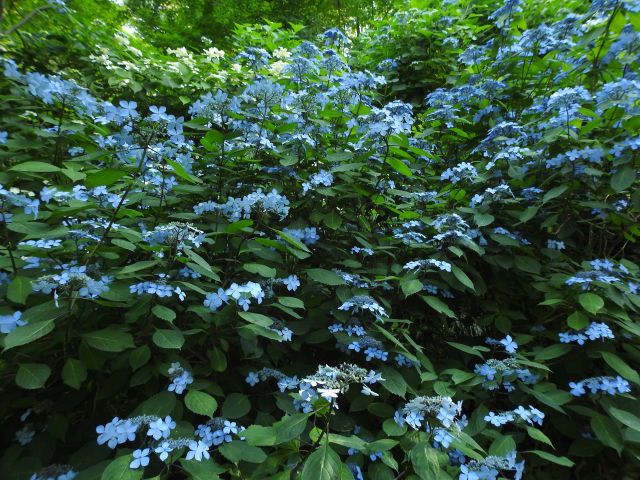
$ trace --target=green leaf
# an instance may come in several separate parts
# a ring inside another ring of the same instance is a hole
[[[218,131],[214,130],[209,130],[205,135],[200,141],[201,145],[205,147],[208,151],[212,151],[217,150],[215,146],[220,144],[224,141],[224,137],[222,133]]]
[[[564,355],[571,350],[571,345],[557,343],[543,349],[534,356],[536,361],[548,360],[556,358]]]
[[[578,296],[579,303],[584,309],[590,313],[595,314],[604,306],[604,301],[601,297],[596,294],[592,293],[583,293]]]
[[[273,446],[278,444],[276,431],[274,427],[269,427],[258,425],[251,425],[242,432],[242,435],[247,443],[254,446]]]
[[[276,276],[276,269],[260,264],[252,263],[248,263],[243,265],[243,269],[251,273],[256,273],[266,278],[272,278]]]
[[[477,356],[482,359],[483,357],[482,355],[476,348],[462,344],[454,342],[447,342],[449,345],[455,348],[464,352],[472,355]]]
[[[160,348],[169,349],[180,349],[183,345],[185,341],[184,336],[181,331],[177,330],[165,329],[159,329],[154,332],[152,339],[154,343]]]
[[[405,296],[405,298],[409,296],[422,290],[423,288],[423,284],[420,280],[414,279],[408,280],[402,280],[400,283],[401,289]]]
[[[567,325],[571,328],[576,330],[580,330],[588,325],[589,321],[588,317],[584,313],[580,312],[573,312],[567,319]]]
[[[43,173],[54,172],[60,171],[60,168],[52,164],[38,161],[27,161],[14,166],[8,170],[23,172]]]
[[[452,265],[452,272],[457,280],[461,282],[462,284],[472,290],[476,290],[473,283],[469,277],[467,276],[465,272],[455,265]]]
[[[637,384],[640,384],[640,376],[637,371],[630,367],[626,362],[616,355],[611,352],[601,352],[602,357],[608,365],[612,368],[619,374],[623,377]]]
[[[432,308],[440,313],[444,314],[450,318],[456,318],[455,313],[451,310],[449,308],[443,301],[438,298],[434,296],[421,296],[422,299]]]
[[[405,176],[410,177],[414,176],[409,167],[402,161],[398,159],[391,157],[387,157],[385,161],[395,170]]]
[[[308,252],[306,253],[311,253],[309,249],[308,249],[306,245],[290,235],[284,232],[283,232],[276,229],[272,229],[277,233],[277,235],[288,243],[303,251]]]
[[[23,363],[25,364],[20,364],[15,378],[15,383],[19,386],[26,389],[38,389],[43,387],[51,373],[51,369],[48,365],[37,363]]]
[[[211,417],[217,408],[217,401],[210,395],[204,392],[193,390],[189,390],[185,397],[185,404],[189,410],[195,413],[206,416]]]
[[[181,458],[180,461],[181,466],[190,474],[190,480],[220,480],[218,474],[224,473],[227,469],[217,464],[211,459],[203,459],[200,461],[194,459],[188,460]]]
[[[381,369],[381,373],[384,380],[381,385],[390,392],[394,394],[404,398],[407,388],[407,383],[403,376],[396,370],[390,367],[382,366]]]
[[[218,449],[221,454],[234,463],[241,461],[246,461],[252,463],[261,463],[265,461],[267,457],[263,450],[258,447],[249,445],[245,441],[235,440],[233,442],[221,444]]]
[[[325,441],[321,446],[309,456],[304,465],[301,476],[301,480],[335,480],[340,478],[341,464],[339,456],[329,447],[328,442]]]
[[[366,442],[355,435],[347,436],[331,433],[328,438],[329,443],[336,444],[348,448],[353,448],[359,451],[365,452],[366,448]]]
[[[50,333],[54,328],[54,319],[50,319],[41,322],[33,323],[18,327],[12,331],[5,337],[4,342],[5,350],[30,343]]]
[[[238,315],[249,322],[264,327],[268,327],[273,324],[273,320],[265,315],[249,312],[238,312]]]
[[[281,444],[300,437],[300,436],[306,427],[309,414],[302,413],[300,414],[295,414],[290,416],[286,416],[280,421],[273,425],[277,439],[277,444]]]
[[[531,206],[529,207],[519,214],[518,219],[523,223],[525,223],[532,219],[535,216],[539,209],[539,206]]]
[[[199,266],[205,271],[203,272],[198,272],[205,274],[216,281],[220,281],[219,277],[213,270],[207,261],[195,252],[189,249],[184,249],[184,253]]]
[[[7,298],[11,301],[15,303],[24,304],[28,295],[32,292],[32,288],[30,279],[21,276],[17,276],[9,285],[7,289]]]
[[[297,298],[293,297],[288,297],[284,296],[286,297],[278,297],[277,300],[280,304],[290,308],[305,308],[305,306],[303,301]]]
[[[531,427],[527,426],[527,431],[530,437],[535,440],[542,442],[552,447],[553,449],[553,445],[550,439],[540,430],[534,427]]]
[[[64,383],[79,391],[82,384],[87,377],[87,370],[85,364],[80,360],[73,358],[68,358],[66,361],[61,373]]]
[[[151,350],[146,344],[137,348],[129,353],[129,363],[133,371],[137,370],[137,369],[146,364],[149,360],[151,356]]]
[[[164,160],[168,163],[167,164],[171,166],[175,174],[191,183],[202,183],[202,180],[188,173],[180,163],[164,156]]]
[[[562,466],[569,467],[574,466],[574,462],[566,457],[559,457],[547,452],[538,450],[532,450],[528,452],[535,454],[543,459]]]
[[[344,279],[334,272],[327,270],[319,268],[313,269],[307,269],[306,272],[310,278],[319,283],[332,286],[345,285],[346,283]]]
[[[173,393],[165,390],[154,395],[140,404],[135,410],[132,416],[139,415],[153,415],[161,417],[165,417],[166,415],[170,415],[174,408],[176,403],[176,395]]]
[[[624,166],[626,167],[619,168],[614,175],[612,175],[610,182],[611,186],[616,192],[620,192],[630,187],[634,182],[636,178],[636,173],[635,169],[631,166]]]
[[[251,406],[247,395],[239,393],[232,393],[226,397],[222,407],[222,417],[230,419],[237,419],[247,414],[250,410]]]
[[[134,347],[133,338],[130,334],[114,328],[108,328],[84,334],[83,337],[88,344],[95,349],[107,352],[120,352]]]
[[[145,469],[131,469],[130,464],[133,459],[132,455],[124,455],[113,460],[106,468],[102,474],[101,480],[141,480],[144,470]]]
[[[600,441],[604,444],[616,450],[620,454],[623,447],[623,440],[619,429],[615,422],[608,417],[598,413],[593,413],[590,422],[592,429]]]
[[[142,270],[158,264],[160,262],[157,260],[151,260],[149,261],[144,261],[133,263],[135,264],[128,265],[120,269],[118,273],[120,275],[124,275]]]
[[[153,305],[152,311],[155,316],[170,323],[174,321],[176,317],[176,313],[171,309],[162,305]]]
[[[639,432],[640,432],[640,418],[633,414],[629,412],[619,409],[615,407],[611,407],[607,410],[613,417],[628,427]]]
[[[512,436],[508,435],[502,435],[494,440],[489,449],[489,454],[497,456],[502,457],[515,450],[516,446],[515,441]]]
[[[492,223],[495,219],[496,218],[492,215],[487,213],[476,213],[474,216],[474,220],[478,227],[481,227],[486,226]]]
[[[541,269],[541,265],[536,259],[527,256],[517,255],[514,259],[515,264],[517,268],[525,272],[536,274],[539,274]]]
[[[554,188],[548,191],[544,196],[542,200],[543,204],[561,195],[568,189],[568,185],[561,185],[559,186]]]
[[[249,219],[243,219],[228,225],[225,229],[225,232],[229,234],[234,233],[252,225],[253,225],[253,221]]]
[[[413,447],[410,452],[410,458],[414,468],[414,471],[421,480],[437,480],[440,478],[441,474],[438,451],[430,446],[425,442],[420,442]]]
[[[121,178],[127,175],[129,173],[123,170],[111,169],[103,169],[96,173],[88,175],[84,183],[87,188],[94,188],[100,186],[105,186],[110,185],[114,183]]]
[[[342,224],[342,217],[338,214],[333,211],[326,214],[323,218],[323,222],[330,228],[334,230],[339,229]]]

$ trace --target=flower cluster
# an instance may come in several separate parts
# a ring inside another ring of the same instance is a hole
[[[497,414],[491,411],[484,417],[484,420],[496,426],[500,426],[514,421],[518,418],[532,425],[534,424],[542,425],[545,414],[531,405],[527,411],[527,407],[519,406],[517,408],[511,411],[502,412]]]
[[[583,345],[587,339],[592,340],[610,338],[615,338],[615,337],[611,329],[607,324],[599,322],[591,322],[589,326],[574,333],[570,332],[560,332],[558,335],[561,343],[568,343],[575,342],[580,345]]]
[[[14,330],[20,326],[24,326],[29,322],[22,320],[21,321],[22,311],[16,311],[12,314],[8,315],[0,315],[0,333],[7,334]]]
[[[580,396],[586,394],[585,388],[589,389],[592,394],[598,393],[599,391],[613,395],[620,393],[626,393],[631,391],[631,389],[628,381],[619,376],[614,377],[606,376],[602,376],[598,377],[591,377],[575,382],[570,382],[569,387],[571,388],[570,393],[575,396]]]
[[[194,380],[190,373],[186,370],[178,363],[174,361],[168,370],[168,373],[171,379],[171,382],[168,387],[168,391],[173,391],[177,394],[182,394],[189,384],[193,383]]]
[[[504,360],[492,359],[487,360],[484,364],[476,364],[474,370],[475,373],[485,378],[482,384],[485,389],[492,390],[496,390],[501,384],[508,391],[513,391],[515,387],[512,382],[517,379],[526,384],[536,384],[540,376],[532,373],[528,368],[522,368],[515,357],[508,357]]]
[[[352,313],[356,313],[361,310],[368,310],[373,313],[377,320],[383,317],[388,317],[388,315],[382,306],[372,298],[368,296],[355,296],[342,304],[338,309],[339,310],[351,311]]]

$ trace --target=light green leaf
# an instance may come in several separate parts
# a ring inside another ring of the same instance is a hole
[[[242,435],[247,443],[254,446],[273,446],[278,444],[276,430],[274,427],[257,425],[251,425],[242,432]]]
[[[263,450],[258,447],[250,445],[243,441],[237,440],[231,441],[233,442],[223,444],[218,448],[219,452],[229,460],[236,463],[240,461],[246,461],[252,463],[261,463],[265,461],[267,457]]]
[[[309,250],[306,245],[290,235],[277,229],[273,229],[277,234],[277,235],[288,243],[294,246],[299,249],[308,253],[312,253]]]
[[[299,438],[306,427],[309,414],[303,413],[299,414],[295,414],[290,416],[286,416],[280,421],[274,424],[273,428],[276,434],[278,444],[284,443],[294,439]]]
[[[243,269],[251,273],[256,273],[266,278],[272,278],[276,276],[276,269],[269,267],[265,265],[253,263],[243,264]]]
[[[562,466],[569,467],[574,466],[574,462],[566,457],[559,457],[547,452],[538,450],[531,450],[529,453],[535,454],[543,459]]]
[[[542,200],[543,204],[561,195],[568,189],[568,185],[561,185],[559,186],[554,188],[548,191],[544,196]]]
[[[442,313],[451,318],[456,318],[455,314],[443,301],[438,298],[434,296],[420,296],[430,307],[439,312]]]
[[[410,452],[410,458],[414,468],[415,473],[423,480],[438,480],[441,475],[441,471],[438,452],[437,450],[431,447],[425,442],[420,442],[413,447]]]
[[[552,443],[550,439],[540,430],[534,427],[531,427],[527,426],[527,431],[530,437],[535,440],[542,442],[554,448]]]
[[[475,290],[474,284],[464,271],[455,265],[452,265],[452,272],[458,281],[459,281],[465,286],[472,290]]]
[[[185,341],[184,335],[179,330],[163,329],[159,329],[154,332],[153,337],[152,336],[153,341],[158,347],[166,349],[180,349],[183,345]]]
[[[26,325],[18,327],[12,331],[5,337],[4,342],[5,350],[30,343],[50,333],[54,328],[54,319],[47,320],[35,323],[30,323]]]
[[[623,377],[637,384],[640,384],[640,376],[636,370],[629,366],[626,362],[616,355],[611,352],[601,352],[602,357],[608,365],[612,368],[619,374]]]
[[[20,276],[16,276],[7,287],[7,298],[11,301],[15,303],[24,304],[28,295],[32,292],[32,288],[30,279]]]
[[[636,431],[640,432],[640,418],[633,414],[629,412],[619,409],[615,407],[610,407],[608,410],[611,415],[626,426]]]
[[[286,297],[278,297],[277,300],[280,304],[290,308],[305,308],[304,303],[303,301],[297,298],[293,297],[288,297],[284,296]]]
[[[176,317],[176,313],[171,309],[165,306],[157,304],[153,306],[152,311],[155,316],[170,323],[174,321]]]
[[[341,469],[339,456],[329,447],[328,442],[325,441],[321,446],[309,456],[305,463],[302,471],[301,480],[336,480],[340,478],[340,473]]]
[[[131,469],[130,464],[133,460],[133,455],[124,455],[113,460],[106,468],[102,474],[101,480],[141,480],[144,470],[143,468],[135,469]]]
[[[195,413],[209,417],[211,417],[217,408],[217,401],[210,395],[204,392],[193,390],[189,390],[185,397],[185,404],[189,410]]]
[[[474,220],[477,226],[480,227],[486,226],[492,223],[495,219],[496,218],[492,215],[487,213],[476,213],[474,216]]]
[[[579,303],[584,309],[590,313],[595,314],[604,306],[604,301],[601,297],[596,294],[592,293],[583,293],[578,296]]]
[[[60,168],[52,164],[38,161],[27,161],[14,166],[8,169],[14,171],[25,172],[42,173],[55,172],[60,171]]]
[[[402,161],[398,159],[391,157],[387,157],[385,161],[388,164],[395,170],[405,176],[410,177],[414,176],[409,167]]]
[[[217,464],[211,459],[203,459],[200,461],[194,459],[188,460],[181,458],[180,461],[181,466],[190,474],[190,480],[220,480],[218,474],[224,473],[227,469]]]
[[[405,298],[409,296],[422,290],[423,288],[423,284],[420,280],[414,279],[407,280],[403,280],[400,282],[400,286],[405,296]]]

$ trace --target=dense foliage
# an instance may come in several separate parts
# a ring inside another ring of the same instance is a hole
[[[302,479],[634,479],[640,474],[639,346],[639,218],[640,5],[637,1],[596,0],[592,3],[508,0],[504,3],[448,1],[436,8],[402,10],[357,37],[332,27],[312,42],[274,23],[238,27],[225,48],[178,46],[160,52],[134,33],[117,32],[116,20],[102,23],[52,0],[50,18],[38,17],[9,32],[21,19],[3,16],[0,140],[0,307],[2,448],[0,471],[7,479]]]

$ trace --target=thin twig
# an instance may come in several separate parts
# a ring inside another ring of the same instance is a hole
[[[52,7],[48,5],[46,6],[42,6],[37,8],[33,11],[25,16],[22,20],[15,25],[11,27],[7,30],[0,33],[0,35],[9,35],[22,26],[28,22],[37,14],[42,11],[52,8]]]

